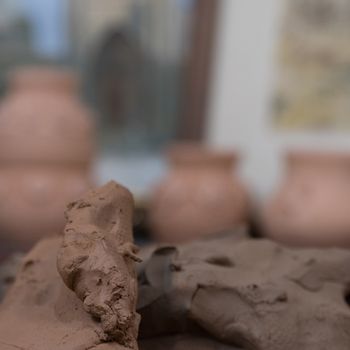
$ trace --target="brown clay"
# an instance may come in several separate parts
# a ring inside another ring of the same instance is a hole
[[[133,200],[130,193],[124,188],[114,183],[110,183],[105,186],[88,194],[82,199],[72,204],[68,212],[64,239],[58,237],[43,240],[25,257],[15,283],[10,290],[0,308],[0,350],[22,349],[50,350],[137,350],[136,340],[139,318],[135,310],[137,290],[134,266],[135,255],[131,237]],[[62,277],[57,272],[56,261]]]
[[[141,314],[140,337],[140,349],[145,350],[166,349],[195,349],[205,349],[209,350],[241,348],[247,350],[329,350],[348,350],[350,345],[350,310],[347,299],[350,279],[348,269],[350,262],[350,252],[346,250],[298,249],[285,248],[271,241],[242,239],[238,241],[234,234],[215,239],[178,246],[165,246],[157,248],[144,264],[139,274],[139,301],[138,310]],[[179,347],[178,340],[184,347]]]
[[[137,250],[133,243],[132,227],[133,199],[131,193],[123,187],[113,182],[109,182],[108,184],[85,195],[83,199],[70,204],[67,213],[67,223],[62,246],[60,250],[57,262],[58,270],[65,284],[74,291],[78,298],[82,300],[86,311],[100,321],[102,329],[108,339],[114,340],[125,347],[133,349],[137,348],[136,342],[139,318],[136,313],[137,283],[134,262],[140,259],[136,256]]]
[[[158,241],[175,242],[184,242],[200,237],[218,233],[222,231],[234,228],[243,223],[248,217],[248,198],[246,190],[232,170],[237,161],[237,156],[233,153],[210,150],[195,144],[181,144],[173,147],[169,153],[171,168],[169,174],[161,182],[154,192],[150,207],[150,223],[154,236]]]
[[[302,152],[290,152],[287,156],[287,172],[284,180],[275,194],[268,203],[263,212],[263,222],[267,236],[287,244],[311,246],[329,246],[350,247],[350,154],[313,152]]]
[[[66,204],[91,186],[90,168],[94,149],[94,130],[90,113],[80,102],[77,96],[77,78],[69,71],[42,67],[27,67],[15,71],[10,77],[9,91],[0,106],[0,233],[2,242],[24,248],[30,245],[42,236],[51,232],[59,232],[64,226],[63,210]]]
[[[230,234],[181,245],[165,245],[147,248],[141,255],[146,259],[138,270],[139,286],[138,310],[142,316],[139,343],[142,350],[170,349],[232,350],[239,348],[247,350],[348,350],[350,342],[349,272],[350,251],[338,249],[291,249],[267,240],[254,240],[242,238],[240,234]],[[67,214],[68,222],[63,243],[61,237],[42,240],[25,258],[16,280],[0,309],[0,350],[24,349],[51,350],[118,350],[137,349],[136,340],[138,317],[135,311],[136,285],[133,261],[137,259],[131,236],[132,197],[126,189],[111,182],[72,204]],[[57,271],[56,266],[57,262],[64,284]]]
[[[99,350],[109,349],[114,350],[130,350],[115,342],[105,343],[106,338],[101,328],[100,323],[95,320],[85,311],[82,302],[64,284],[57,271],[56,266],[57,253],[62,238],[48,238],[37,244],[24,260],[17,278],[0,307],[0,350],[24,349],[47,350],[80,350],[84,349]]]

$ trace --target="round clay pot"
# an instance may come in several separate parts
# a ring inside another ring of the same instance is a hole
[[[0,241],[17,249],[29,247],[42,236],[52,233],[60,233],[64,224],[64,210],[67,203],[92,186],[90,168],[94,151],[94,125],[88,109],[78,99],[78,78],[72,73],[64,70],[41,67],[27,67],[10,74],[9,89],[0,106]]]
[[[329,153],[321,152],[308,152],[294,151],[287,154],[287,170],[285,178],[277,192],[268,203],[263,211],[263,225],[266,235],[271,238],[290,245],[313,246],[350,246],[350,154]]]
[[[151,200],[149,217],[150,221],[150,226],[156,240],[166,242],[182,242],[217,233],[235,228],[246,220],[248,215],[248,196],[244,187],[233,172],[233,168],[237,161],[237,156],[233,153],[212,151],[197,145],[185,144],[174,146],[169,153],[169,158],[171,166],[170,171],[166,177],[155,190]]]
[[[9,77],[9,90],[0,107],[0,162],[15,162],[80,163],[85,164],[90,161],[94,150],[94,129],[90,112],[80,101],[78,97],[78,79],[73,73],[66,70],[55,70],[51,68],[29,67],[16,70]]]

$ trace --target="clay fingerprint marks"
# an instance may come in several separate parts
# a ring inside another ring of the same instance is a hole
[[[67,222],[64,232],[64,239],[58,255],[57,266],[64,283],[83,301],[85,310],[97,321],[101,323],[101,338],[105,341],[115,341],[126,348],[137,349],[136,341],[139,321],[139,316],[136,312],[137,284],[135,269],[135,261],[139,260],[136,255],[137,250],[132,241],[132,226],[133,198],[128,190],[114,182],[110,182],[104,186],[90,192],[82,199],[71,204],[66,212]]]

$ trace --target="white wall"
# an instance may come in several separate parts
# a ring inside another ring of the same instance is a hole
[[[242,157],[241,171],[244,178],[258,197],[263,198],[270,193],[275,186],[281,174],[281,154],[285,148],[294,147],[304,148],[345,149],[350,150],[350,135],[346,133],[278,133],[272,129],[269,116],[269,103],[273,90],[275,49],[278,38],[278,30],[283,10],[283,0],[223,0],[219,16],[218,27],[217,47],[212,79],[212,88],[207,129],[207,142],[215,147],[236,148],[241,151]]]

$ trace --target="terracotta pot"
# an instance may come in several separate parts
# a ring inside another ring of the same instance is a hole
[[[17,248],[27,247],[46,234],[60,232],[64,223],[63,212],[66,204],[71,200],[91,186],[90,169],[94,151],[94,126],[88,109],[79,101],[77,77],[68,71],[41,67],[26,67],[18,70],[10,75],[9,90],[0,107],[0,240]]]
[[[0,108],[0,162],[8,162],[71,163],[78,163],[85,164],[91,161],[92,154],[94,149],[93,136],[94,130],[90,116],[90,112],[80,101],[78,97],[78,78],[70,71],[36,67],[38,68],[22,68],[9,75],[9,91]]]
[[[313,152],[302,152],[290,152],[287,156],[287,172],[284,180],[277,192],[268,203],[263,212],[263,222],[265,230],[267,236],[287,244],[311,246],[350,246],[350,154],[344,154]]]
[[[171,168],[169,173],[156,189],[151,200],[150,211],[150,226],[155,238],[159,241],[174,242],[182,242],[232,229],[243,223],[248,217],[248,198],[246,190],[233,172],[233,168],[237,161],[236,154],[212,151],[196,145],[179,145],[172,148],[169,153]]]

